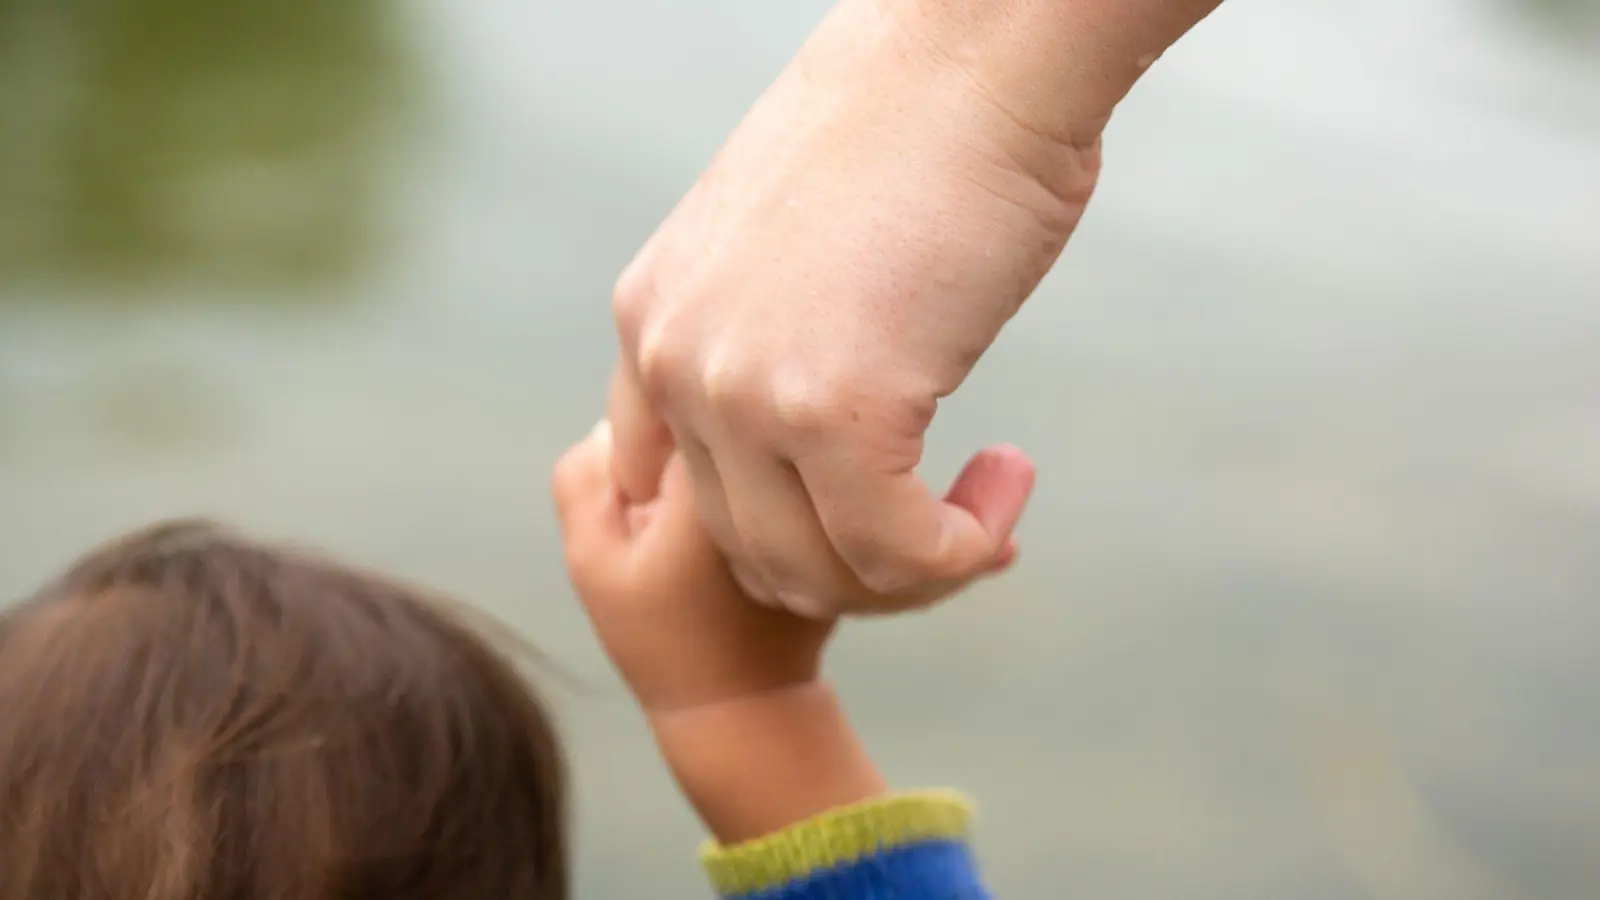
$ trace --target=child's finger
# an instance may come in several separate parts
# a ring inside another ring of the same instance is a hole
[[[609,425],[602,419],[585,438],[568,449],[556,464],[552,474],[552,491],[560,518],[564,524],[602,490],[607,479],[607,467],[609,463]]]
[[[569,560],[586,558],[592,551],[604,552],[621,549],[626,535],[625,519],[611,475],[612,436],[609,424],[602,420],[585,439],[570,449],[555,466],[552,478],[552,491]]]

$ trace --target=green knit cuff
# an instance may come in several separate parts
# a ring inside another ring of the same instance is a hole
[[[971,804],[956,791],[926,790],[893,794],[834,810],[791,826],[779,832],[727,848],[711,842],[701,850],[702,864],[719,895],[731,897],[762,891],[883,852],[930,841],[954,841],[966,839],[973,810]]]

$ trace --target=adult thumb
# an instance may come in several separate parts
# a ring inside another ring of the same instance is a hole
[[[997,547],[1004,552],[1022,515],[1036,480],[1035,466],[1023,451],[1011,445],[998,445],[983,450],[972,457],[955,480],[945,498],[946,503],[970,513]]]
[[[656,412],[626,364],[619,362],[613,373],[607,401],[607,419],[611,425],[613,439],[612,474],[614,483],[626,501],[633,504],[649,502],[659,494],[663,476],[674,446],[671,433],[665,421]]]
[[[868,466],[821,465],[815,460],[801,461],[798,466],[814,503],[821,524],[838,554],[864,586],[881,597],[919,592],[938,584],[958,584],[983,575],[1004,562],[1012,530],[1019,519],[1034,482],[1033,465],[1021,451],[1010,447],[992,447],[974,456],[943,500],[936,499],[912,470],[886,476]]]

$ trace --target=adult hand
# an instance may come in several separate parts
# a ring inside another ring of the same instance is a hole
[[[702,516],[748,594],[814,616],[925,605],[1010,561],[1012,533],[1033,484],[1033,465],[1017,450],[1001,447],[980,452],[944,498],[935,497],[916,472],[938,400],[954,391],[1057,258],[1090,198],[1099,170],[1099,134],[1113,107],[1151,58],[1180,34],[1149,29],[1152,11],[1144,8],[1140,35],[1116,27],[1093,3],[843,0],[749,114],[705,173],[620,277],[613,300],[623,353],[607,410],[616,438],[615,482],[632,503],[652,498],[674,445],[688,462]],[[1199,0],[1136,0],[1131,6],[1196,5]]]

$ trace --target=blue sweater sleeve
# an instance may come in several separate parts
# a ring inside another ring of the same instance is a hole
[[[725,900],[922,900],[989,900],[967,840],[971,808],[959,795],[941,790],[893,795],[837,810],[748,843],[729,847],[711,845],[703,851],[703,862],[715,888]]]

